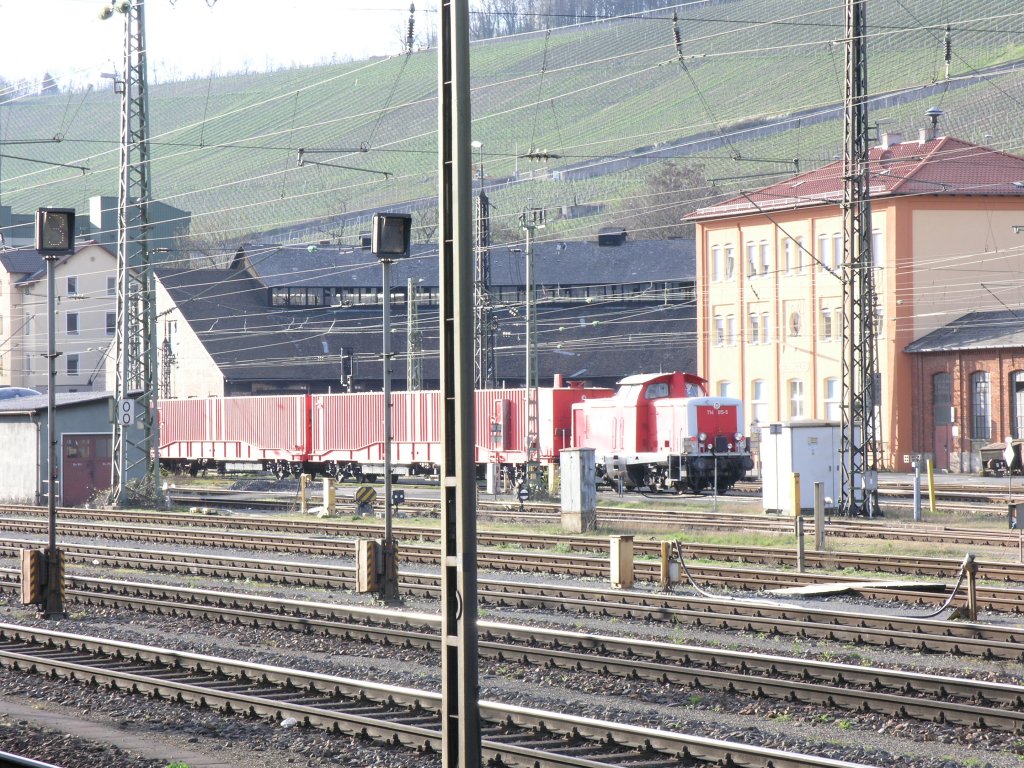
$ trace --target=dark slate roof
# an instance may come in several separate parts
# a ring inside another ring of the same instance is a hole
[[[1024,158],[950,137],[941,137],[924,142],[908,141],[886,147],[876,146],[869,151],[869,193],[872,198],[908,195],[979,196],[1024,197]],[[685,218],[698,220],[841,202],[844,184],[842,161],[837,161],[753,192],[693,212]]]
[[[974,312],[962,316],[944,326],[933,331],[908,345],[904,350],[909,353],[919,353],[985,349],[1024,348],[1024,306],[1019,310],[1006,310]]]
[[[590,285],[655,281],[691,281],[695,279],[695,244],[692,239],[628,241],[618,246],[599,246],[596,242],[564,241],[536,242],[534,249],[535,282],[540,285]],[[247,267],[259,281],[269,287],[299,286],[314,287],[377,287],[381,281],[381,268],[377,259],[367,250],[349,247],[317,246],[312,251],[306,246],[264,246],[244,245]],[[409,258],[397,261],[391,266],[392,285],[403,287],[410,278],[419,284],[434,287],[438,286],[438,253],[436,245],[413,245]],[[513,246],[496,246],[491,249],[491,284],[495,286],[523,285],[525,281],[524,243]]]
[[[8,272],[23,275],[16,281],[20,285],[26,285],[36,282],[45,278],[46,271],[45,262],[34,249],[24,249],[16,251],[0,252],[0,262]],[[102,248],[112,255],[116,255],[106,246],[94,241],[77,242],[74,253],[76,254],[87,248],[95,246]],[[56,263],[60,264],[72,258],[73,254],[65,254],[58,259]],[[5,257],[14,254],[8,263]]]
[[[226,377],[232,380],[292,380],[296,381],[338,379],[341,348],[350,353],[380,351],[380,309],[320,308],[301,309],[268,307],[266,288],[245,272],[216,269],[179,271],[158,270],[157,277]]]
[[[354,380],[371,383],[381,380],[382,312],[381,306],[360,307],[276,308],[267,306],[266,289],[244,271],[207,269],[183,271],[159,271],[156,275],[227,378],[236,381],[338,381],[341,351],[354,356]],[[554,373],[611,383],[628,374],[653,371],[696,370],[696,305],[597,301],[592,304],[541,304],[537,310],[539,378],[548,382]],[[523,379],[525,353],[524,324],[521,314],[506,309],[496,315],[496,362],[499,381],[518,382]],[[426,380],[437,380],[438,316],[436,307],[420,307],[417,314],[424,352],[423,376]],[[392,348],[396,356],[393,380],[405,381],[406,321],[404,306],[392,306]]]
[[[538,370],[541,381],[550,381],[553,374],[560,373],[569,378],[583,378],[610,386],[626,375],[682,370],[697,373],[696,304],[640,304],[628,302],[601,303],[593,305],[541,305],[537,311]],[[521,381],[525,366],[525,329],[521,318],[512,315],[506,310],[497,317],[496,359],[499,376]]]
[[[0,413],[11,412],[36,412],[45,411],[48,407],[48,396],[45,394],[0,400]],[[55,404],[58,409],[79,404],[109,399],[114,396],[109,392],[94,392],[55,393]]]
[[[12,274],[23,275],[32,274],[43,268],[44,262],[34,249],[19,249],[13,250],[0,251],[0,263],[5,271]]]

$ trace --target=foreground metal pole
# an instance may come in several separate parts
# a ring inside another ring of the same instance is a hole
[[[391,447],[392,439],[391,376],[391,362],[392,358],[390,332],[391,326],[391,292],[390,259],[382,259],[383,307],[383,382],[384,404],[384,492],[385,524],[383,548],[383,577],[381,581],[381,598],[387,602],[397,602],[399,598],[397,577],[396,546],[393,533],[392,475]]]
[[[48,544],[46,554],[46,569],[47,577],[43,616],[48,619],[59,619],[65,616],[61,554],[56,545],[56,499],[58,483],[56,416],[55,414],[56,346],[55,262],[58,256],[45,256],[47,276],[48,346],[47,350],[48,376],[47,441],[48,445]]]
[[[446,768],[477,768],[481,765],[476,544],[476,497],[474,447],[474,330],[472,301],[474,290],[473,249],[471,218],[471,153],[469,83],[469,0],[440,0],[439,109],[439,161],[440,265],[439,269],[440,337],[440,388],[443,402],[441,480],[442,569],[441,624],[442,654],[442,765]]]

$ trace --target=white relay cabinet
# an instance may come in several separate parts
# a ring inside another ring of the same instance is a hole
[[[792,514],[794,507],[793,473],[798,473],[800,481],[800,509],[809,511],[814,509],[814,483],[823,483],[823,495],[837,503],[841,485],[841,466],[840,462],[841,426],[834,421],[803,420],[786,423],[765,425],[761,429],[760,453],[763,505],[765,512]]]

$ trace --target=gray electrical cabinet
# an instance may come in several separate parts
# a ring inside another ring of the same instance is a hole
[[[835,421],[801,420],[787,423],[765,425],[761,429],[760,458],[761,464],[763,508],[766,513],[792,514],[794,510],[794,473],[799,474],[800,490],[799,506],[802,511],[812,511],[814,506],[814,483],[822,483],[826,507],[837,504],[841,480],[840,450],[841,446],[841,426]]]

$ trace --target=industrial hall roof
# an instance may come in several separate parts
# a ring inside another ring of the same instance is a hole
[[[534,243],[534,278],[537,285],[559,286],[695,280],[695,242],[691,239],[647,240],[626,240],[617,245],[602,245],[592,241],[543,241]],[[381,269],[377,258],[366,248],[347,246],[288,246],[247,244],[242,248],[245,266],[266,287],[304,286],[309,287],[380,287]],[[404,286],[410,277],[418,284],[430,287],[438,286],[438,250],[436,244],[413,244],[409,258],[395,260],[391,269],[392,286]],[[490,285],[495,286],[525,285],[524,243],[494,246],[490,250]]]
[[[989,349],[1024,348],[1024,306],[1017,310],[1011,309],[973,312],[962,316],[942,327],[927,334],[908,345],[904,350],[909,353],[927,353]]]
[[[243,270],[210,269],[158,270],[155,276],[227,379],[268,381],[321,380],[339,378],[339,356],[344,352],[379,350],[380,336],[368,332],[380,328],[380,311],[353,311],[341,318],[337,310],[327,307],[311,307],[282,309],[268,306],[266,287]]]
[[[1024,197],[1024,158],[950,137],[939,137],[929,140],[894,143],[890,140],[870,149],[868,165],[870,198],[878,198],[915,195]],[[837,161],[761,189],[691,212],[686,219],[704,220],[813,206],[839,204],[843,198],[843,161]]]
[[[157,279],[228,381],[240,382],[338,382],[343,358],[351,360],[353,380],[369,387],[381,377],[382,309],[380,304],[302,307],[269,305],[267,288],[243,269],[158,270]],[[538,375],[546,382],[556,373],[609,385],[628,374],[656,371],[695,370],[696,313],[694,301],[644,302],[599,299],[591,304],[540,302],[537,311]],[[498,380],[515,386],[524,377],[525,331],[522,305],[494,308],[496,373]],[[418,306],[418,324],[423,352],[423,380],[436,380],[439,323],[436,304]],[[392,348],[400,358],[392,377],[397,381],[405,379],[406,305],[397,303],[392,306]]]

